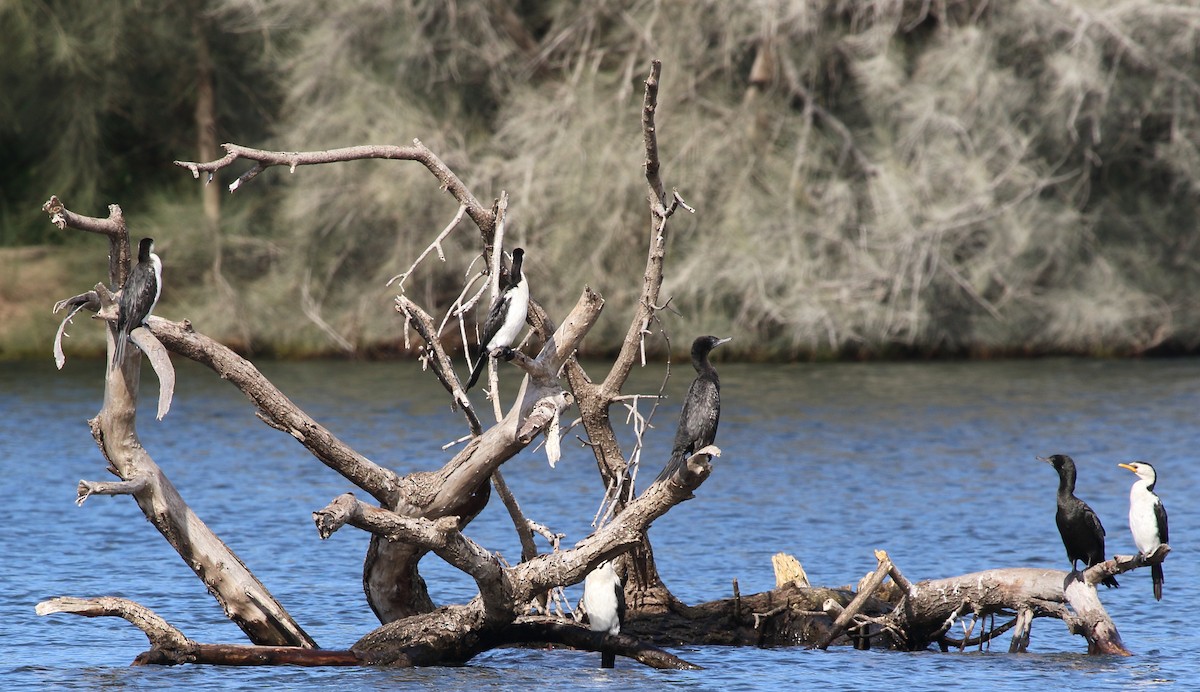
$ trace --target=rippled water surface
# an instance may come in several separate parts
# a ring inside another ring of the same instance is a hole
[[[1200,486],[1200,360],[1147,361],[1052,360],[976,363],[721,365],[724,410],[718,442],[724,453],[698,495],[658,521],[650,533],[663,578],[689,604],[729,596],[735,578],[743,595],[774,587],[770,555],[783,550],[799,557],[814,584],[851,585],[874,567],[873,549],[884,548],[912,581],[998,567],[1067,565],[1053,519],[1056,475],[1034,455],[1069,452],[1080,466],[1078,492],[1107,525],[1109,553],[1133,552],[1125,518],[1132,475],[1115,464],[1140,458],[1155,463],[1173,531],[1164,600],[1156,604],[1145,570],[1122,576],[1122,588],[1100,594],[1133,657],[1087,657],[1084,642],[1053,620],[1035,620],[1030,654],[1008,655],[1006,638],[991,651],[956,653],[699,647],[676,651],[705,671],[657,672],[622,659],[612,671],[597,670],[595,653],[499,649],[458,668],[423,670],[175,667],[130,668],[128,663],[147,646],[143,635],[121,619],[34,615],[35,603],[50,597],[116,595],[142,602],[199,642],[246,643],[198,581],[128,498],[93,497],[80,509],[73,502],[79,479],[110,480],[85,422],[100,406],[103,363],[72,360],[62,374],[40,364],[0,364],[0,452],[6,505],[0,539],[0,688],[306,688],[571,689],[685,687],[728,690],[776,687],[867,689],[1033,688],[1112,689],[1162,685],[1195,690],[1200,674],[1187,617],[1195,602],[1191,583],[1200,566],[1193,550]],[[345,648],[376,625],[360,591],[366,536],[349,528],[319,541],[310,514],[352,487],[288,437],[261,424],[239,391],[192,364],[181,362],[175,407],[162,423],[145,407],[139,421],[143,443],[192,507],[237,553],[323,648]],[[465,432],[431,377],[407,363],[267,363],[260,366],[293,400],[366,456],[404,472],[437,467],[447,456],[439,447]],[[570,435],[557,469],[549,469],[542,451],[527,450],[504,466],[505,477],[530,517],[567,534],[568,545],[587,535],[601,492],[593,461]],[[644,451],[650,478],[666,456],[690,367],[677,365]],[[468,529],[468,535],[515,561],[520,552],[507,514],[495,500]],[[429,557],[421,565],[436,602],[462,602],[474,594],[473,582]],[[661,364],[638,374],[626,393],[658,391]],[[143,382],[151,401],[155,382],[148,370]]]

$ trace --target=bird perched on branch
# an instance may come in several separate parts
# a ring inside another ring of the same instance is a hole
[[[512,263],[506,284],[492,303],[484,323],[479,343],[480,351],[465,388],[467,391],[475,385],[492,352],[498,349],[510,349],[520,334],[525,324],[528,310],[529,291],[528,284],[522,270],[524,252],[522,248],[515,248],[512,254]]]
[[[623,586],[611,561],[605,560],[586,576],[584,583],[583,605],[589,620],[589,628],[595,632],[603,632],[610,635],[619,634],[626,607]],[[604,650],[601,659],[601,668],[613,668],[615,664],[615,654]]]
[[[687,459],[698,450],[714,442],[720,415],[720,382],[717,372],[709,360],[710,352],[733,337],[721,338],[713,336],[699,336],[693,343],[691,350],[692,365],[698,374],[690,386],[682,408],[670,459],[656,478],[656,482],[670,476],[685,463]]]
[[[1072,458],[1063,454],[1055,454],[1047,458],[1037,457],[1040,461],[1050,463],[1059,475],[1056,521],[1068,558],[1072,563],[1072,570],[1076,570],[1076,562],[1082,560],[1087,568],[1105,561],[1104,529],[1097,515],[1087,504],[1074,495],[1076,480],[1076,468]],[[1107,587],[1119,587],[1117,580],[1111,574],[1101,581]]]
[[[1142,555],[1150,555],[1162,545],[1169,542],[1168,531],[1167,513],[1160,499],[1154,491],[1156,483],[1156,472],[1152,464],[1136,461],[1117,465],[1136,474],[1139,479],[1133,483],[1130,492],[1129,526],[1136,546]],[[1156,600],[1161,600],[1164,577],[1161,563],[1151,565],[1153,590]]]
[[[129,273],[118,300],[118,314],[116,322],[116,340],[112,364],[115,368],[123,361],[126,343],[132,331],[143,324],[158,302],[162,287],[162,264],[160,258],[154,252],[154,240],[147,237],[139,242],[138,261]]]

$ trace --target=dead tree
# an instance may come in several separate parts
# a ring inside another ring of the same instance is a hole
[[[467,396],[441,339],[445,328],[474,302],[465,290],[440,323],[402,292],[404,281],[425,255],[399,277],[396,309],[422,340],[421,357],[462,413],[470,433],[463,448],[438,469],[402,475],[360,454],[296,406],[247,360],[183,322],[153,317],[130,335],[138,346],[106,370],[104,404],[89,426],[116,482],[80,481],[77,502],[94,495],[132,495],[146,516],[192,569],[252,645],[197,644],[139,604],[115,598],[58,598],[38,604],[38,612],[123,617],[147,633],[151,646],[138,663],[346,665],[459,665],[492,646],[539,642],[611,651],[657,667],[690,667],[652,644],[710,643],[763,646],[852,642],[912,649],[956,644],[946,633],[960,617],[1012,614],[1013,622],[956,643],[963,647],[1015,628],[1013,650],[1021,650],[1033,617],[1057,617],[1088,639],[1090,651],[1127,653],[1094,591],[1102,568],[1120,572],[1164,559],[1166,552],[1097,565],[1081,576],[1054,570],[997,570],[910,585],[883,552],[878,569],[855,590],[813,588],[788,578],[768,593],[734,597],[690,608],[677,601],[658,577],[646,532],[652,522],[694,493],[712,471],[715,446],[699,451],[673,475],[635,494],[638,448],[627,456],[618,445],[609,410],[632,399],[621,392],[657,323],[670,217],[686,204],[660,178],[655,116],[660,65],[655,61],[646,83],[642,114],[650,219],[643,285],[619,353],[605,378],[595,381],[573,356],[604,306],[600,294],[584,286],[576,306],[557,323],[533,300],[528,317],[533,332],[512,360],[524,379],[506,413],[493,396],[498,423],[485,428]],[[204,365],[245,393],[262,422],[291,436],[315,457],[355,485],[371,502],[346,493],[312,514],[321,539],[349,525],[373,535],[362,573],[366,602],[383,624],[346,651],[322,651],[234,553],[195,515],[138,439],[135,415],[142,353],[149,355],[159,380],[159,418],[169,411],[174,381],[168,350]],[[501,477],[500,466],[540,436],[553,463],[558,452],[559,417],[575,403],[609,504],[601,529],[564,550],[553,532],[525,518]],[[485,207],[433,152],[416,140],[412,146],[367,146],[317,152],[269,152],[227,143],[225,158],[206,163],[176,162],[197,176],[214,174],[244,159],[253,165],[229,186],[232,192],[272,166],[294,167],[371,158],[417,161],[426,167],[459,204],[458,212],[425,254],[468,217],[475,226],[493,285],[505,270],[502,254],[507,195]],[[551,589],[577,583],[601,561],[623,557],[631,619],[623,634],[613,637],[592,632],[565,618],[531,615]],[[130,268],[129,235],[120,209],[113,204],[107,219],[78,215],[53,196],[44,208],[59,227],[98,233],[109,239],[109,281],[57,305],[68,312],[54,346],[60,368],[64,360],[59,343],[67,323],[81,311],[93,312],[107,326],[109,359],[113,357],[115,294]],[[493,486],[506,505],[522,542],[522,561],[509,567],[463,532],[488,501]],[[480,593],[466,604],[434,606],[418,570],[418,560],[429,551],[475,579]],[[553,551],[539,555],[532,539],[535,530],[553,538]],[[494,371],[488,389],[498,392]]]
[[[239,559],[194,514],[137,439],[135,412],[142,352],[152,354],[160,382],[160,417],[169,407],[173,376],[164,348],[203,364],[238,388],[253,402],[260,420],[294,437],[314,456],[373,498],[373,505],[346,494],[313,514],[322,538],[348,524],[373,534],[363,571],[366,600],[384,625],[353,646],[353,657],[333,656],[336,661],[417,665],[461,663],[487,647],[522,641],[559,641],[592,648],[607,647],[656,665],[686,667],[687,663],[625,637],[612,642],[568,622],[526,617],[530,604],[550,589],[579,582],[596,564],[643,545],[649,523],[689,496],[711,472],[711,448],[693,457],[680,473],[633,499],[630,485],[612,521],[572,548],[539,555],[527,549],[520,564],[508,567],[461,532],[488,502],[492,482],[501,489],[525,546],[532,547],[530,526],[500,479],[500,466],[539,436],[546,436],[548,455],[557,451],[559,416],[572,403],[581,399],[585,429],[612,436],[607,413],[648,333],[662,277],[667,219],[683,204],[677,195],[666,199],[659,176],[654,118],[660,65],[656,61],[647,80],[643,119],[652,223],[643,295],[618,362],[602,391],[585,388],[590,379],[573,356],[604,305],[601,296],[585,286],[576,306],[557,327],[540,306],[531,304],[530,317],[536,335],[512,361],[525,375],[515,400],[496,424],[485,429],[462,388],[429,312],[401,293],[396,308],[423,339],[422,357],[467,419],[471,439],[441,469],[402,476],[356,452],[297,407],[247,360],[183,322],[152,317],[133,334],[141,349],[129,349],[106,377],[104,406],[90,424],[117,483],[80,482],[79,503],[94,494],[130,494],[256,647],[312,648],[312,653],[263,654],[269,659],[328,661],[331,652],[321,652]],[[506,195],[487,208],[432,151],[415,139],[412,147],[368,146],[320,152],[281,153],[225,144],[226,157],[207,163],[176,162],[197,175],[215,173],[243,159],[254,164],[228,187],[233,192],[273,165],[299,166],[372,158],[411,160],[423,164],[460,205],[459,213],[431,248],[466,216],[475,226],[494,282],[505,269],[501,261]],[[107,284],[58,304],[69,311],[63,327],[81,310],[91,310],[108,323],[110,360],[113,352],[114,296],[129,268],[129,235],[119,208],[114,204],[107,219],[79,216],[53,197],[44,207],[58,227],[97,232],[109,239],[110,271]],[[236,662],[247,652],[195,644],[181,635],[160,636],[167,628],[125,601],[100,599],[96,601],[60,600],[43,604],[41,611],[120,615],[155,633],[143,662],[178,661]],[[435,608],[417,569],[419,558],[431,551],[476,579],[480,595],[467,604]],[[569,369],[574,395],[559,379]],[[529,343],[542,344],[533,356]]]

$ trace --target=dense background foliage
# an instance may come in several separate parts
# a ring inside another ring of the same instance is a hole
[[[385,281],[407,267],[457,209],[422,166],[400,162],[364,162],[267,173],[236,194],[204,199],[199,186],[171,160],[207,158],[203,133],[253,147],[306,150],[420,139],[445,159],[482,199],[511,194],[509,239],[525,247],[534,295],[560,316],[587,283],[607,296],[608,317],[588,341],[597,352],[614,346],[644,262],[647,221],[638,114],[644,77],[654,56],[665,63],[658,131],[666,178],[698,212],[675,216],[666,293],[677,313],[663,317],[677,348],[697,333],[732,334],[743,358],[1050,353],[1128,354],[1155,349],[1194,351],[1200,341],[1196,202],[1200,196],[1200,3],[1102,0],[823,0],[736,2],[677,0],[538,1],[352,0],[334,3],[279,0],[56,2],[10,0],[0,5],[0,186],[0,330],[3,354],[47,351],[52,299],[83,290],[105,275],[96,240],[57,233],[38,210],[52,192],[77,211],[103,216],[108,202],[121,203],[135,235],[155,235],[170,277],[161,312],[245,349],[287,354],[338,350],[331,330],[359,353],[388,351],[404,341]],[[468,229],[448,244],[449,261],[411,280],[406,289],[429,307],[445,309],[469,268],[474,236]],[[98,330],[76,327],[76,344],[98,346]]]

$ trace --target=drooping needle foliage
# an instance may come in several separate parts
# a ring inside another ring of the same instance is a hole
[[[129,2],[119,16],[73,22],[90,4],[13,2],[0,11],[17,60],[4,60],[3,145],[5,238],[10,244],[44,236],[18,222],[50,192],[122,205],[132,219],[154,224],[168,270],[192,266],[197,288],[225,279],[237,297],[201,290],[164,296],[164,312],[177,300],[212,333],[277,351],[334,349],[330,328],[358,350],[393,347],[401,338],[385,284],[454,216],[456,206],[422,169],[378,161],[261,176],[249,201],[222,211],[226,261],[212,271],[210,235],[197,232],[199,196],[169,160],[195,158],[189,48],[153,36],[191,37],[202,19],[215,65],[218,90],[218,140],[289,151],[420,140],[440,154],[482,196],[510,195],[508,238],[535,251],[527,272],[551,314],[562,314],[584,282],[600,290],[621,315],[644,261],[645,208],[637,114],[645,65],[657,56],[669,75],[659,100],[669,179],[698,214],[675,220],[673,233],[688,236],[664,288],[679,316],[667,326],[676,334],[739,334],[729,349],[764,357],[895,354],[1132,353],[1162,347],[1192,350],[1200,343],[1196,214],[1200,193],[1200,2],[1148,3],[1128,0],[732,2],[667,0],[500,2],[378,0],[315,4],[296,0],[197,1],[172,19],[142,17]],[[430,304],[448,304],[469,267],[445,266],[405,286]],[[140,21],[159,33],[112,43],[113,59],[69,59],[71,50]],[[616,344],[622,325],[600,323],[586,345],[598,351]],[[114,166],[130,178],[111,187]]]

